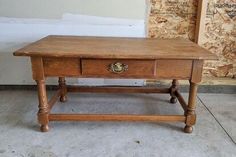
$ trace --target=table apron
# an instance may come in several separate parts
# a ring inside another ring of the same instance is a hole
[[[67,77],[90,78],[118,78],[141,79],[181,79],[186,80],[191,79],[193,69],[193,65],[195,60],[173,59],[161,59],[151,60],[145,59],[141,60],[127,59],[92,59],[70,58],[58,58],[54,57],[54,58],[43,57],[42,60],[44,72],[44,77]],[[119,73],[115,73],[109,69],[111,65],[116,63],[126,65],[128,69]],[[33,68],[33,73],[37,73],[36,72]],[[203,67],[197,67],[201,69]]]

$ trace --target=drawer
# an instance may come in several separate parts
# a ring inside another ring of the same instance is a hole
[[[81,72],[80,63],[80,59],[78,58],[43,58],[43,63],[45,76],[69,76],[67,77],[79,76]]]
[[[82,74],[83,76],[98,77],[108,77],[112,78],[115,77],[138,78],[154,77],[156,72],[155,67],[156,69],[156,61],[154,60],[133,60],[123,59],[119,60],[113,59],[82,59]]]

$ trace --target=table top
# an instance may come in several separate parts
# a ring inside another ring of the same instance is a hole
[[[14,52],[14,56],[31,56],[54,57],[69,57],[92,58],[108,58],[117,59],[115,58],[124,59],[205,59],[217,59],[217,56],[213,54],[207,50],[188,40],[178,39],[165,39],[143,38],[132,38],[110,37],[99,37],[65,36],[60,36],[50,35],[40,40],[26,46]]]

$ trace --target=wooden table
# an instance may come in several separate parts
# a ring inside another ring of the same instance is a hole
[[[197,85],[201,81],[203,65],[203,60],[216,59],[216,56],[192,42],[185,40],[166,40],[138,38],[123,38],[101,37],[55,36],[48,36],[42,39],[14,52],[14,56],[28,56],[31,58],[33,78],[37,83],[38,87],[38,95],[39,103],[38,120],[41,125],[41,131],[45,132],[49,130],[49,121],[140,121],[163,122],[184,122],[186,125],[184,129],[185,133],[191,133],[194,125],[196,121],[195,104],[197,92]],[[184,115],[139,115],[107,114],[55,114],[51,113],[51,109],[58,99],[62,102],[67,101],[67,92],[127,93],[170,93],[170,103],[174,103],[178,100],[184,111]],[[122,78],[145,79],[169,79],[173,80],[171,88],[139,87],[92,87],[70,86],[66,85],[65,77],[90,78]],[[55,95],[48,102],[46,91],[45,79],[48,77],[59,77],[59,88]],[[190,86],[188,103],[186,103],[178,90],[178,85],[177,80],[189,80]]]

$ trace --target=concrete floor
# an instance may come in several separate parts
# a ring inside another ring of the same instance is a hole
[[[199,94],[197,104],[197,123],[192,134],[186,134],[182,132],[184,124],[180,123],[172,123],[108,122],[54,122],[50,123],[51,130],[47,133],[42,133],[38,131],[38,126],[36,117],[37,109],[37,93],[34,91],[13,91],[0,91],[0,157],[98,157],[179,157],[236,157],[236,117],[235,113],[236,109],[236,94],[227,95],[223,94]],[[169,95],[145,94],[69,94],[69,101],[65,104],[58,102],[52,112],[89,113],[120,113],[165,114],[182,114],[183,112],[178,104],[168,104]],[[52,95],[51,91],[48,95]]]

